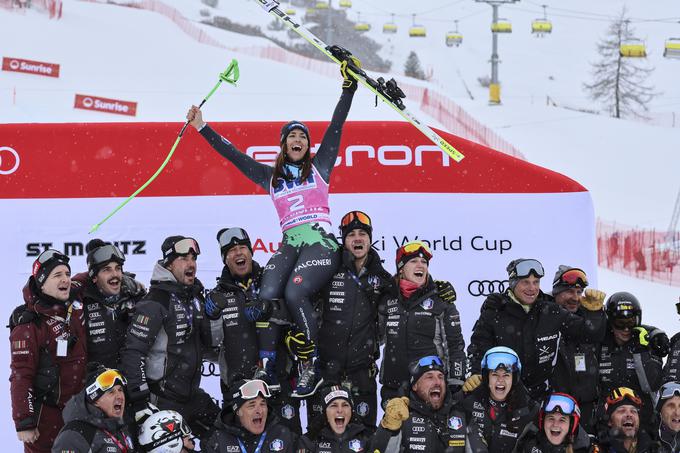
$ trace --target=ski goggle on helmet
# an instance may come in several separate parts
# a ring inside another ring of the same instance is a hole
[[[612,390],[605,400],[605,411],[610,415],[617,407],[625,404],[627,399],[630,404],[634,406],[639,410],[642,406],[642,400],[633,390],[627,387],[619,387]]]
[[[671,381],[673,382],[668,382],[662,385],[658,393],[658,397],[655,405],[658,413],[663,405],[665,400],[672,398],[675,396],[680,396],[680,382]]]
[[[183,446],[183,438],[192,434],[189,426],[178,412],[170,410],[164,410],[151,414],[140,427],[138,439],[143,451],[151,453],[181,453]]]
[[[588,282],[587,277],[584,271],[578,268],[574,268],[566,271],[557,277],[553,282],[553,286],[558,286],[577,287],[584,288],[588,286]]]
[[[574,435],[579,425],[580,417],[580,409],[575,399],[570,395],[562,393],[552,393],[542,406],[539,416],[539,429],[543,429],[543,423],[546,414],[558,412],[562,414],[570,417],[570,434]]]
[[[372,233],[372,223],[370,217],[362,211],[355,210],[349,212],[342,217],[339,228],[341,236],[344,238],[354,229],[360,229],[366,231],[371,237]]]
[[[545,274],[543,266],[538,260],[532,259],[519,259],[511,262],[507,268],[509,279],[520,279],[528,277],[532,274],[538,278],[542,278]]]
[[[125,261],[125,256],[115,245],[107,244],[97,248],[87,255],[86,262],[91,277],[95,275],[95,271],[104,264],[113,261],[122,265]]]
[[[482,370],[493,371],[502,368],[509,372],[521,372],[521,362],[517,354],[511,348],[499,346],[489,349],[484,355],[481,362],[481,366]]]
[[[116,385],[127,386],[127,381],[123,375],[116,369],[107,369],[98,375],[93,383],[86,388],[86,393],[90,401],[95,401]]]
[[[427,244],[421,241],[412,241],[402,245],[397,251],[396,258],[397,270],[401,269],[405,264],[405,263],[411,259],[419,256],[425,259],[429,263],[433,255]]]
[[[238,245],[245,245],[252,251],[251,241],[247,232],[243,228],[235,227],[227,228],[220,230],[217,234],[217,238],[223,258],[230,249]]]
[[[269,387],[263,380],[255,379],[246,381],[235,390],[232,392],[233,410],[237,411],[239,407],[247,401],[261,396],[266,399],[272,397]]]

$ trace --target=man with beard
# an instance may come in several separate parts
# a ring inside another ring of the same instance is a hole
[[[213,331],[213,344],[220,344],[219,362],[221,379],[220,383],[224,401],[230,401],[229,388],[234,382],[241,379],[260,378],[266,381],[272,394],[269,403],[289,428],[300,435],[301,431],[299,412],[299,400],[290,397],[293,389],[289,378],[292,365],[280,337],[273,346],[275,352],[271,354],[258,350],[258,336],[263,330],[271,334],[281,329],[270,329],[270,323],[279,322],[271,318],[266,322],[253,322],[246,318],[245,307],[252,301],[256,300],[259,293],[263,269],[254,259],[251,241],[246,230],[238,227],[223,228],[216,234],[224,267],[217,285],[206,297],[206,314],[211,319],[221,319],[221,328]],[[277,310],[274,315],[278,317],[281,311]]]
[[[73,277],[72,286],[79,292],[84,308],[87,334],[88,362],[101,364],[108,368],[115,368],[119,367],[120,352],[123,347],[128,326],[136,304],[146,293],[143,285],[135,280],[132,275],[123,272],[125,257],[115,245],[105,243],[100,239],[94,239],[86,244],[88,273],[79,273]]]
[[[659,451],[659,447],[644,429],[640,429],[640,410],[643,402],[632,389],[625,387],[620,387],[615,389],[606,397],[604,409],[606,414],[608,430],[605,434],[600,436],[600,443],[601,451],[611,453],[650,453]]]
[[[174,410],[181,414],[199,438],[206,435],[219,411],[218,407],[207,393],[200,388],[202,354],[203,346],[212,347],[210,323],[204,313],[203,284],[196,278],[197,260],[200,249],[195,239],[182,236],[170,236],[164,240],[161,247],[163,258],[155,265],[148,294],[137,304],[135,314],[127,334],[125,347],[121,355],[122,369],[128,380],[128,393],[137,421],[151,414],[148,402],[163,410]]]
[[[426,356],[411,364],[409,370],[411,376],[409,397],[397,397],[388,401],[383,418],[371,444],[370,451],[423,451],[437,453],[465,453],[467,444],[465,414],[459,403],[449,394],[446,379],[444,362],[437,356]]]
[[[658,432],[655,433],[656,437],[660,442],[662,447],[661,450],[664,453],[676,453],[680,452],[680,383],[671,381],[662,385],[658,393],[658,399],[656,403],[656,412],[659,418]]]

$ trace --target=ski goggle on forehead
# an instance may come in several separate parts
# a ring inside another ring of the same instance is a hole
[[[91,255],[91,257],[88,261],[88,265],[95,265],[113,260],[117,260],[123,262],[125,261],[125,256],[116,246],[109,244],[97,248]]]
[[[484,357],[481,364],[481,368],[494,371],[500,368],[503,368],[508,371],[521,371],[521,366],[517,356],[507,352],[492,352]]]
[[[411,363],[411,374],[415,374],[421,367],[438,367],[443,368],[443,363],[440,357],[435,355],[427,356],[421,358],[416,362]]]
[[[680,383],[676,382],[669,382],[661,386],[659,393],[659,400],[663,400],[671,398],[675,396],[680,396]]]
[[[401,255],[406,255],[421,251],[423,252],[425,256],[428,260],[432,258],[432,253],[426,243],[419,241],[412,241],[402,246],[399,250]]]
[[[575,400],[570,395],[558,393],[552,393],[549,397],[545,404],[544,409],[544,413],[559,412],[565,415],[570,415],[574,414],[580,416],[580,410]]]
[[[618,403],[626,399],[630,400],[633,404],[639,407],[642,405],[642,401],[635,393],[632,389],[625,387],[618,387],[612,391],[610,395],[608,395],[605,401],[607,405],[610,405]]]
[[[234,227],[225,230],[220,233],[218,237],[218,241],[221,249],[222,248],[243,243],[251,241],[247,233],[244,229],[238,227]]]
[[[560,284],[565,284],[571,286],[577,286],[584,287],[588,286],[588,281],[586,275],[584,271],[580,269],[570,269],[561,275],[553,282],[553,286]]]
[[[32,275],[35,277],[43,266],[50,260],[55,260],[60,263],[65,264],[69,263],[70,258],[64,254],[56,250],[52,249],[48,249],[39,255],[35,261],[34,260]]]
[[[256,380],[251,380],[240,386],[239,389],[240,395],[242,399],[247,400],[253,399],[260,395],[266,398],[270,398],[271,394],[268,386],[265,382],[261,380],[255,379]]]
[[[108,391],[117,384],[124,386],[127,386],[127,381],[123,375],[116,369],[107,369],[107,370],[98,375],[94,383],[87,387],[86,394],[92,399],[96,399],[96,397]]]
[[[350,225],[355,220],[362,224],[371,226],[372,225],[370,217],[366,214],[360,211],[352,211],[344,215],[341,221],[341,227],[346,227]]]
[[[171,254],[184,255],[191,253],[196,255],[200,255],[200,248],[196,240],[192,238],[185,238],[174,243],[170,249],[166,251],[165,256],[167,256]]]
[[[510,277],[516,277],[523,278],[528,277],[531,273],[535,274],[538,278],[542,278],[544,275],[544,269],[542,265],[538,260],[531,259],[527,259],[518,262],[515,265],[514,271],[511,273]]]

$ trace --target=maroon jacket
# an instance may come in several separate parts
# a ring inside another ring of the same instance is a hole
[[[12,413],[17,431],[32,429],[39,425],[40,411],[42,404],[52,405],[62,409],[68,400],[84,387],[87,360],[86,345],[86,338],[82,303],[75,299],[62,304],[53,299],[38,295],[32,276],[22,291],[27,311],[38,316],[33,321],[18,324],[10,333],[11,361],[10,385],[11,389]],[[37,400],[40,385],[35,385],[39,379],[45,380],[45,370],[39,367],[41,351],[51,363],[58,365],[58,384],[44,401]],[[66,357],[57,357],[57,338],[70,338]]]

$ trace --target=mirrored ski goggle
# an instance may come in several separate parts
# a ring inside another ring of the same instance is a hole
[[[588,281],[586,275],[584,271],[580,269],[570,269],[559,276],[559,278],[553,282],[553,286],[560,284],[565,284],[571,286],[577,286],[584,287],[588,286]]]
[[[637,326],[637,321],[636,317],[630,317],[628,318],[617,318],[613,320],[611,324],[614,329],[620,330],[624,330],[631,329]]]
[[[192,238],[185,238],[174,243],[172,247],[165,252],[164,257],[166,257],[172,254],[182,255],[186,255],[193,252],[196,256],[200,255],[200,248],[196,240]]]
[[[670,382],[663,384],[659,391],[659,400],[663,400],[671,398],[674,396],[680,396],[680,383],[676,382]]]
[[[266,398],[272,397],[268,385],[264,381],[255,379],[248,381],[244,384],[239,387],[239,391],[241,396],[244,400],[255,399],[259,394]]]
[[[222,248],[250,242],[250,239],[247,233],[244,229],[236,227],[232,227],[234,228],[229,228],[223,231],[219,234],[218,241],[221,249]]]
[[[527,259],[516,263],[514,271],[510,276],[512,279],[513,277],[524,278],[529,276],[533,273],[536,277],[541,278],[544,276],[544,269],[542,265],[538,260],[532,259]]]
[[[100,395],[110,390],[117,384],[124,386],[127,386],[127,381],[123,375],[116,369],[107,369],[107,370],[98,375],[94,383],[87,387],[86,393],[90,399],[96,399],[98,395]]]
[[[400,260],[402,256],[407,255],[413,254],[418,252],[423,253],[424,257],[429,261],[432,257],[432,253],[429,248],[424,242],[420,241],[413,241],[404,245],[398,249],[398,260]]]
[[[40,254],[34,262],[32,271],[32,275],[35,277],[38,273],[44,264],[52,260],[55,260],[60,263],[65,264],[69,264],[70,258],[64,254],[56,250],[52,249],[48,249]]]
[[[435,355],[427,356],[421,358],[417,361],[411,363],[410,368],[410,375],[416,375],[421,368],[438,368],[443,369],[444,365],[440,357]]]
[[[114,245],[110,244],[107,244],[96,249],[88,258],[88,266],[92,266],[111,261],[117,261],[121,263],[125,261],[125,257],[121,251]]]
[[[577,403],[570,395],[559,393],[552,393],[549,397],[545,404],[544,409],[544,413],[559,412],[565,415],[570,415],[575,414],[580,416],[580,411]]]
[[[352,222],[356,221],[362,224],[370,226],[372,225],[370,217],[366,214],[360,211],[352,211],[344,215],[341,220],[341,227],[345,227],[349,226]]]
[[[636,406],[640,407],[642,403],[641,399],[638,397],[632,389],[625,387],[618,387],[612,391],[610,395],[606,399],[606,404],[609,405],[616,404],[626,399],[630,400]]]
[[[494,371],[500,368],[503,368],[508,371],[519,371],[521,367],[517,356],[507,352],[493,352],[484,357],[481,365],[483,369]]]

